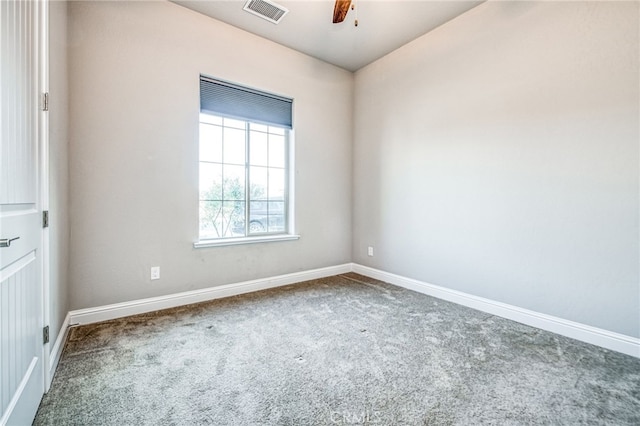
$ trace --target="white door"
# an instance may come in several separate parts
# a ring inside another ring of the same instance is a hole
[[[37,0],[0,0],[0,174],[0,425],[31,425],[44,391],[42,330],[43,324],[41,249],[42,239],[41,207],[39,201],[39,177],[40,63],[40,18],[43,5]]]

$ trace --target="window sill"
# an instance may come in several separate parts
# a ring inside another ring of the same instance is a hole
[[[225,246],[239,245],[270,242],[298,240],[301,235],[289,234],[282,234],[280,235],[274,235],[251,237],[246,237],[210,240],[202,240],[194,243],[194,248],[220,247]]]

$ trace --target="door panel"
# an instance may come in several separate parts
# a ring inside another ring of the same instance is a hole
[[[3,408],[12,415],[7,418],[9,424],[30,424],[32,420],[42,395],[40,390],[42,381],[40,369],[42,365],[41,355],[41,344],[32,331],[39,329],[39,306],[34,306],[32,300],[38,300],[40,289],[37,285],[39,272],[39,267],[35,251],[28,254],[2,270],[0,274],[0,305],[1,325],[0,334],[2,342],[1,350],[3,378],[1,395]]]
[[[26,141],[34,141],[37,137],[38,76],[37,69],[37,23],[38,3],[34,1],[4,1],[0,2],[0,13],[2,17],[0,32],[0,47],[2,54],[0,77],[2,81],[1,92],[2,154],[0,158],[0,204],[33,202],[36,197],[36,177],[32,172],[36,161],[37,145]]]
[[[42,243],[41,212],[39,201],[39,142],[38,137],[40,112],[39,107],[39,33],[42,2],[34,0],[0,0],[0,102],[0,239],[16,239],[7,247],[0,247],[0,425],[24,425],[32,422],[44,391],[42,327],[43,323],[41,247]]]

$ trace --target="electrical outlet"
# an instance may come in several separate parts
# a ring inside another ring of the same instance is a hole
[[[372,246],[369,246],[367,252],[368,256],[374,256],[374,250]]]
[[[156,280],[160,279],[160,267],[158,266],[154,267],[151,267],[151,280]]]

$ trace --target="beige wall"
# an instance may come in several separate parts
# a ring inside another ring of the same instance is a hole
[[[351,157],[353,74],[168,2],[72,2],[69,6],[70,101],[71,263],[71,310],[208,287],[349,262],[351,254]],[[194,250],[198,234],[198,126],[200,73],[206,74],[294,98],[296,224],[301,240]],[[161,280],[149,280],[150,266],[161,266]]]
[[[640,337],[639,238],[639,11],[637,2],[487,2],[355,73],[355,104],[353,262],[631,336]],[[366,247],[375,246],[375,257],[366,256]]]
[[[640,336],[639,243],[639,174],[638,3],[626,2],[487,2],[356,73],[352,74],[167,2],[73,2],[69,7],[71,284],[70,310],[247,280],[352,261],[457,290],[636,337]],[[199,72],[293,97],[296,135],[296,201],[299,241],[195,250],[191,245],[197,237],[197,125]],[[161,265],[161,280],[150,282],[148,268]],[[375,257],[365,255],[369,245],[375,247]]]
[[[68,80],[67,57],[67,3],[55,1],[49,3],[49,89],[50,97],[49,120],[49,158],[50,224],[49,228],[50,248],[50,293],[49,310],[50,340],[53,346],[66,315],[69,310],[68,295],[69,273],[69,224],[68,217],[69,193],[68,138]]]

